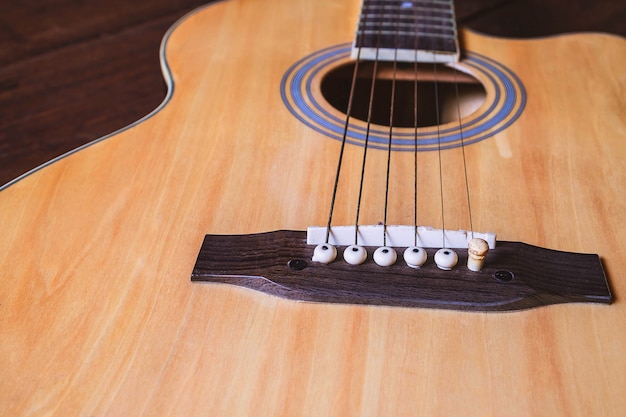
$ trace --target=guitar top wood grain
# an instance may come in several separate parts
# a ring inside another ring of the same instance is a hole
[[[223,1],[189,16],[166,37],[165,52],[174,87],[170,101],[153,117],[39,170],[0,192],[0,376],[0,415],[186,415],[241,416],[496,415],[620,416],[626,408],[626,307],[624,303],[626,252],[621,234],[626,228],[626,208],[622,186],[626,182],[625,39],[608,35],[571,35],[531,41],[512,41],[463,32],[463,48],[500,61],[518,75],[528,91],[528,103],[518,121],[494,137],[466,147],[471,182],[478,191],[472,201],[476,229],[497,230],[500,238],[568,251],[599,253],[616,299],[611,306],[585,304],[557,305],[519,313],[491,314],[412,309],[299,303],[220,285],[194,285],[188,281],[205,234],[253,233],[281,229],[301,230],[325,222],[339,143],[305,126],[286,109],[278,92],[282,75],[294,62],[318,50],[351,40],[360,8],[357,2],[291,0]],[[436,222],[440,213],[425,202],[419,209],[427,224]],[[381,212],[364,206],[363,221],[375,224]],[[388,215],[402,221],[407,214],[397,200]],[[453,228],[463,209],[451,206],[447,215]],[[336,212],[338,223],[351,221],[350,206]],[[398,170],[410,169],[410,155],[396,157]],[[457,180],[447,182],[444,193],[454,199]],[[383,165],[384,155],[372,151],[371,166]],[[421,158],[425,175],[435,166],[425,154]],[[459,155],[452,149],[444,163],[453,164]],[[357,154],[347,156],[346,167],[357,165]]]

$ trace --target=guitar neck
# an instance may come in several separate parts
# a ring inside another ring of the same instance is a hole
[[[392,0],[364,0],[362,6],[352,53],[353,59],[413,62],[425,62],[448,63],[458,61],[459,51],[455,18],[452,0],[418,0],[414,1]]]

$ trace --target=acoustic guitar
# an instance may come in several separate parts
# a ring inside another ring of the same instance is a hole
[[[139,122],[57,159],[4,186],[0,192],[0,376],[0,415],[412,416],[419,415],[530,416],[621,416],[626,409],[626,307],[623,301],[626,248],[620,237],[626,228],[624,185],[626,181],[625,39],[605,34],[579,34],[524,41],[488,37],[456,27],[449,1],[257,1],[229,0],[195,11],[176,24],[163,39],[162,61],[169,92],[164,104]],[[486,255],[467,250],[470,241],[490,247]]]

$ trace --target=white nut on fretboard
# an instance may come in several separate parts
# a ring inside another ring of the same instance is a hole
[[[357,265],[361,264],[366,260],[367,256],[367,251],[361,246],[355,245],[351,245],[346,248],[344,252],[344,260],[348,263],[352,265]]]
[[[314,249],[314,253],[311,261],[327,264],[335,260],[337,255],[337,251],[335,246],[327,244],[320,244]]]
[[[489,247],[486,241],[482,239],[478,238],[474,238],[469,241],[468,246],[468,257],[467,266],[469,270],[477,272],[481,270],[484,264],[485,257],[489,249]]]
[[[454,250],[446,248],[438,250],[434,256],[434,260],[438,267],[443,270],[450,270],[457,264],[458,260],[458,256]]]
[[[414,246],[407,248],[404,252],[403,256],[407,265],[412,268],[419,268],[426,262],[427,258],[427,253],[424,249],[419,247]]]
[[[373,258],[376,264],[380,266],[391,266],[396,262],[397,258],[397,254],[395,250],[390,247],[384,246],[377,248],[373,255]]]

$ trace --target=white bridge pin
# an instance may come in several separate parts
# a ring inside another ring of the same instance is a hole
[[[312,261],[327,264],[335,260],[337,255],[337,251],[335,246],[328,244],[320,244],[315,247],[312,259]]]
[[[458,260],[458,256],[454,250],[447,248],[442,248],[437,251],[434,257],[434,260],[438,267],[443,270],[450,270],[457,264]]]
[[[367,251],[361,246],[355,245],[351,245],[346,248],[343,255],[345,261],[349,264],[353,265],[357,265],[361,264],[366,260],[367,256]]]
[[[397,259],[397,254],[395,250],[390,247],[384,246],[376,249],[373,255],[373,258],[376,264],[380,266],[390,266],[394,264]]]
[[[407,265],[412,268],[419,268],[426,262],[427,258],[427,252],[422,248],[416,246],[412,246],[407,248],[404,252],[403,257]]]

